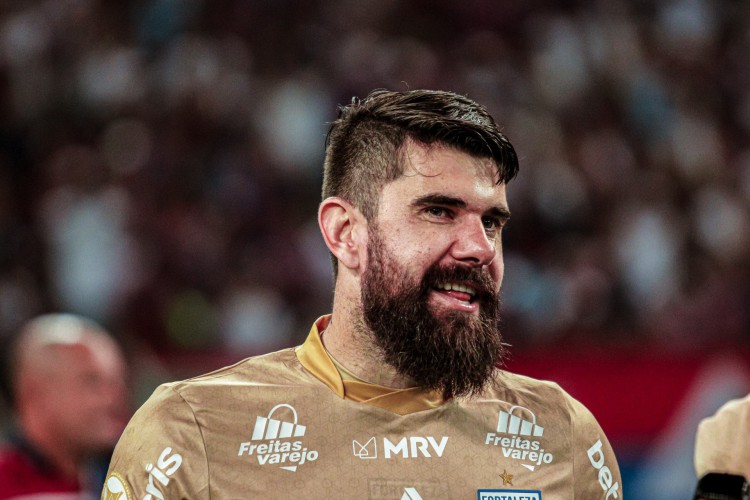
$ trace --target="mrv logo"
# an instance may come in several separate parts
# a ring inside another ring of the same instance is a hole
[[[257,416],[254,428],[250,442],[242,442],[239,447],[238,456],[256,456],[260,465],[272,464],[277,465],[282,469],[294,472],[298,466],[310,461],[315,461],[318,457],[318,452],[304,447],[303,442],[299,439],[305,435],[306,427],[298,424],[297,412],[293,407],[287,404],[280,404],[271,409],[267,417]],[[281,408],[287,408],[291,413],[293,421],[285,421],[271,418],[274,413]]]
[[[545,451],[537,437],[542,437],[544,433],[544,427],[537,425],[535,414],[528,409],[520,406],[512,406],[508,412],[500,411],[498,420],[497,433],[489,432],[486,437],[485,444],[489,445],[500,446],[504,457],[522,461],[522,466],[532,471],[542,464],[550,464],[554,458],[550,452]]]
[[[382,440],[382,449],[384,458],[389,459],[394,457],[411,458],[418,458],[423,457],[427,458],[438,457],[442,457],[448,441],[448,436],[443,436],[439,442],[432,436],[422,437],[418,436],[402,437],[399,441],[394,442],[384,437]],[[372,437],[363,443],[353,439],[353,452],[356,457],[363,459],[374,459],[378,458],[378,450],[376,437]]]

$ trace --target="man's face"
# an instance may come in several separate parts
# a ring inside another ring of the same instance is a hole
[[[362,304],[364,325],[372,331],[386,361],[421,387],[441,390],[453,396],[479,392],[502,357],[503,349],[498,322],[498,297],[503,271],[500,231],[508,215],[505,186],[496,184],[496,167],[490,160],[476,158],[453,149],[437,145],[429,148],[407,143],[405,175],[383,187],[377,219],[370,223],[367,266],[362,278]]]
[[[94,346],[83,344],[76,344],[65,346],[54,346],[53,358],[57,364],[50,379],[46,397],[50,407],[50,417],[55,419],[60,433],[65,435],[69,446],[83,455],[106,450],[114,445],[122,432],[127,421],[128,413],[126,386],[126,368],[121,355],[115,346],[103,342]]]

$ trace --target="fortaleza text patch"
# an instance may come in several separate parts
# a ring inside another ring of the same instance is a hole
[[[542,500],[541,491],[537,490],[478,490],[478,500]]]

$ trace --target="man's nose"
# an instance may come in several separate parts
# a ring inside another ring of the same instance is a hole
[[[456,234],[456,237],[451,249],[451,255],[457,260],[468,263],[474,266],[480,266],[489,265],[494,259],[497,253],[496,242],[495,238],[499,238],[499,234],[493,237],[488,236],[481,218],[477,219],[473,219],[462,224]]]

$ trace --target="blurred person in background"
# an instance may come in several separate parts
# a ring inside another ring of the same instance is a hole
[[[694,457],[696,473],[699,480],[711,473],[743,477],[746,482],[750,475],[750,399],[750,395],[743,398],[730,401],[725,404],[713,415],[702,420],[697,431]]]
[[[54,495],[56,499],[90,498],[101,486],[107,461],[127,419],[126,363],[120,348],[108,332],[91,320],[71,314],[50,314],[37,317],[26,324],[11,342],[10,348],[4,352],[4,389],[14,415],[14,421],[7,442],[0,446],[0,498],[38,498],[43,495]]]
[[[517,153],[484,107],[462,96],[440,91],[376,92],[341,109],[328,135],[319,226],[334,261],[335,290],[332,314],[318,318],[302,346],[252,358],[204,376],[161,386],[133,417],[116,448],[102,495],[107,498],[284,498],[301,493],[310,498],[460,498],[481,494],[505,497],[613,499],[622,498],[620,471],[608,440],[590,412],[557,385],[498,370],[506,350],[499,328],[499,295],[504,269],[500,234],[510,214],[505,187],[518,171]]]

